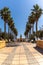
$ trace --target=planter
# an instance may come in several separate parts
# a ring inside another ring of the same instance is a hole
[[[38,40],[37,42],[37,46],[43,49],[43,40]]]
[[[6,46],[6,44],[4,40],[1,40],[0,43],[0,48],[2,48]]]

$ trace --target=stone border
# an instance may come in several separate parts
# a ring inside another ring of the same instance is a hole
[[[6,42],[3,40],[1,41],[0,42],[0,48],[2,48],[6,46]]]
[[[43,40],[38,40],[36,46],[37,46],[43,49]]]

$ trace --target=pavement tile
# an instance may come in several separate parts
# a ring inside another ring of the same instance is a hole
[[[28,64],[27,60],[23,60],[21,61],[20,59],[20,64]]]
[[[41,62],[42,61],[43,63],[43,58],[36,59],[38,60],[36,61]]]
[[[29,65],[40,65],[37,63],[29,63]]]
[[[16,65],[19,64],[19,60],[17,61],[12,61],[12,64]]]
[[[19,59],[21,60],[20,61],[28,59],[23,57]]]
[[[37,59],[43,58],[40,56],[33,56]]]
[[[2,64],[7,57],[9,55],[0,54],[0,65]]]
[[[39,65],[43,65],[43,62],[39,62]]]

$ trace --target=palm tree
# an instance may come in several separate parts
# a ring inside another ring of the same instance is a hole
[[[10,28],[14,23],[13,20],[13,18],[9,17],[8,20],[8,24]]]
[[[18,33],[16,28],[14,27],[13,31],[15,36],[15,40],[17,37]]]
[[[9,17],[8,20],[8,43],[9,41],[9,32],[12,26],[14,26],[13,18]]]
[[[27,35],[26,31],[24,33],[26,39],[26,35]]]
[[[31,35],[31,25],[28,21],[26,25],[26,29],[29,33],[29,30]]]
[[[34,12],[36,24],[36,31],[38,30],[38,26],[37,28],[38,25],[38,21],[42,13],[42,9],[37,5],[39,4],[37,4],[33,6],[32,12]]]
[[[16,28],[15,27],[13,19],[11,17],[10,13],[9,8],[5,7],[1,10],[0,11],[0,15],[1,17],[4,21],[4,31],[6,34],[6,23],[8,23],[8,38],[9,36],[9,27],[12,31],[13,32],[14,32],[17,37],[17,35],[18,33]],[[15,33],[14,31],[15,28]]]
[[[0,14],[1,17],[4,21],[4,31],[6,34],[6,24],[8,21],[9,16],[10,18],[10,13],[9,8],[5,7],[1,10],[0,11],[1,16]]]
[[[31,35],[31,25],[28,21],[26,25],[26,35],[28,39],[28,31]]]
[[[31,25],[32,30],[32,34],[34,31],[34,27],[35,19],[33,13],[32,15],[28,17],[28,21]]]

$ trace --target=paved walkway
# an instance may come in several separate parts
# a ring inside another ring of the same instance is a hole
[[[43,50],[42,53],[39,52],[37,48],[36,47],[35,49],[36,45],[31,43],[28,43],[24,42],[26,43],[23,42],[21,43],[17,43],[18,45],[16,47],[16,45],[13,47],[6,47],[2,49],[0,49],[0,65],[43,65]]]

